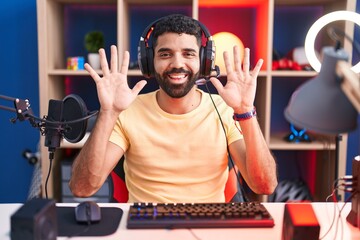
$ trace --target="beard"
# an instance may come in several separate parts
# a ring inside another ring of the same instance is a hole
[[[155,77],[159,85],[167,94],[168,95],[173,98],[181,98],[187,95],[188,92],[194,87],[195,83],[199,76],[199,72],[195,73],[186,70],[182,68],[178,69],[174,68],[169,71],[165,71],[161,76],[159,73],[155,72]],[[168,75],[173,73],[183,73],[187,75],[188,79],[187,81],[181,84],[175,84],[171,83],[168,79]]]

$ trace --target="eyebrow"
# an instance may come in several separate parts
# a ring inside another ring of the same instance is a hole
[[[163,52],[172,51],[170,48],[161,48],[156,52]],[[185,48],[183,49],[182,50],[182,51],[189,52],[196,52],[196,50],[192,48]]]

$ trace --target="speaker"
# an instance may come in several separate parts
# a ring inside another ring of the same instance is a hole
[[[149,42],[150,36],[156,26],[157,23],[163,20],[168,17],[163,17],[153,22],[148,26],[144,30],[140,38],[138,49],[138,61],[140,69],[143,75],[147,78],[153,77],[155,75],[154,64],[153,57],[154,59],[154,49],[149,46]],[[205,46],[201,46],[199,54],[200,56],[200,73],[199,78],[210,77],[211,72],[215,70],[215,44],[209,31],[202,23],[194,19],[193,19],[200,27],[202,31],[207,40]]]
[[[28,201],[14,213],[11,217],[11,239],[14,240],[51,240],[56,239],[58,234],[56,208],[55,201],[45,199],[35,198]]]
[[[317,218],[310,203],[286,203],[285,206],[284,216],[283,223],[282,240],[302,240],[305,238],[308,240],[318,240],[320,232],[320,226],[318,222]]]

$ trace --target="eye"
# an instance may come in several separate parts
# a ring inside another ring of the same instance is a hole
[[[190,51],[186,51],[186,53],[185,51],[183,55],[187,58],[192,58],[197,56],[196,53],[197,52]]]
[[[168,52],[161,52],[159,55],[159,57],[163,58],[167,58],[171,56],[172,55]]]

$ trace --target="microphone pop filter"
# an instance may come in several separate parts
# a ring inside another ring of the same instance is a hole
[[[84,118],[88,115],[88,111],[85,103],[80,96],[74,94],[70,94],[63,99],[63,118],[64,122],[72,121]],[[83,120],[75,123],[66,124],[69,130],[64,132],[64,138],[68,141],[72,143],[76,143],[80,141],[85,135],[87,127],[87,120]]]

